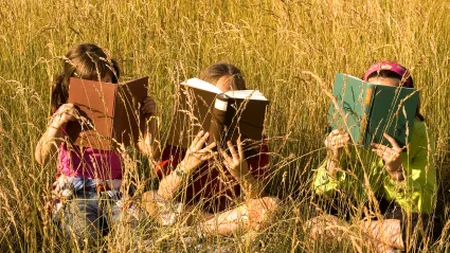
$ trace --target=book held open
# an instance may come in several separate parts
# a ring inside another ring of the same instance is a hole
[[[215,141],[220,145],[225,141],[230,140],[235,142],[239,136],[243,139],[261,140],[266,110],[269,102],[258,90],[239,90],[222,93],[220,89],[209,83],[196,78],[191,78],[184,82],[176,85],[176,99],[174,115],[169,135],[168,141],[170,145],[179,147],[188,148],[193,139],[197,134],[202,129],[210,133],[209,143]]]
[[[332,102],[329,109],[328,119],[330,130],[339,129],[347,131],[355,143],[369,147],[371,143],[379,143],[388,144],[383,138],[383,133],[386,133],[393,137],[401,147],[408,143],[413,126],[416,112],[419,100],[419,92],[413,88],[387,86],[383,85],[369,83],[359,78],[344,74],[337,73],[335,79],[333,93],[338,107]]]
[[[141,115],[139,108],[147,95],[148,77],[142,78],[119,84],[100,82],[75,78],[70,79],[68,103],[74,104],[77,108],[82,116],[75,122],[68,122],[66,129],[67,133],[73,144],[80,146],[90,147],[102,150],[111,150],[117,142],[127,146],[138,141],[139,131],[145,123],[144,115]]]

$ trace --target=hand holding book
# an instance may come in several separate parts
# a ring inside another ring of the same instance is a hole
[[[327,150],[327,168],[330,174],[334,175],[336,171],[340,168],[341,164],[340,163],[343,153],[343,148],[348,145],[349,145],[351,141],[350,136],[346,131],[335,129],[329,134],[325,140],[325,146]]]
[[[225,167],[226,167],[228,171],[236,180],[240,181],[243,177],[249,173],[249,170],[248,165],[245,159],[242,142],[238,139],[237,146],[238,151],[236,153],[236,150],[230,141],[227,142],[228,149],[231,155],[232,156],[228,155],[226,151],[222,149],[218,149],[220,153],[223,158],[223,163]]]
[[[228,141],[227,144],[230,155],[223,149],[219,149],[220,154],[223,158],[223,163],[227,170],[234,179],[238,182],[245,194],[247,198],[252,199],[260,197],[263,190],[263,181],[257,179],[250,173],[250,169],[244,153],[244,146],[239,137],[237,141],[237,152],[231,141]]]
[[[385,163],[385,167],[391,178],[397,181],[404,181],[401,155],[402,149],[395,140],[395,139],[388,135],[389,134],[384,133],[384,138],[386,138],[392,146],[392,148],[385,145],[373,143],[372,146],[372,151],[376,153],[380,158],[382,158]]]
[[[160,155],[161,151],[160,144],[160,137],[159,133],[158,120],[156,115],[157,107],[153,97],[147,96],[140,105],[140,114],[143,115],[143,119],[140,123],[140,128],[143,134],[139,134],[139,138],[137,143],[138,147],[142,153],[147,155],[152,158],[157,159]]]
[[[340,157],[342,153],[342,148],[349,144],[350,144],[351,138],[350,140],[350,136],[346,131],[335,129],[328,135],[325,141],[325,146],[327,150],[331,152],[332,156],[332,158],[336,160],[340,159]]]
[[[403,172],[401,156],[402,149],[396,141],[389,135],[384,132],[383,136],[390,144],[392,148],[386,145],[375,143],[371,143],[372,150],[375,154],[383,160],[385,164],[385,167],[391,178],[397,181],[403,181]],[[327,137],[325,141],[325,145],[328,151],[327,158],[327,169],[332,176],[340,167],[340,162],[342,155],[343,148],[351,143],[350,135],[346,132],[341,130],[333,130]]]
[[[209,133],[202,131],[200,131],[194,139],[187,151],[185,157],[178,166],[185,174],[190,174],[204,162],[214,157],[218,153],[213,151],[216,145],[215,142],[210,144],[205,147],[205,143],[207,143],[209,137]]]
[[[64,104],[59,107],[59,108],[52,116],[49,125],[50,126],[54,128],[60,129],[65,126],[68,122],[72,121],[76,121],[76,115],[79,115],[79,113],[73,104]]]

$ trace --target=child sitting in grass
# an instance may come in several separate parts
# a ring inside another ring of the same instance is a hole
[[[69,122],[80,120],[80,114],[74,105],[66,103],[68,99],[69,79],[73,77],[104,82],[118,83],[119,68],[114,60],[110,59],[103,49],[93,44],[79,44],[70,50],[64,58],[63,71],[56,79],[52,88],[51,101],[51,117],[48,127],[38,142],[35,151],[35,160],[42,165],[47,164],[53,156],[57,154],[57,172],[54,192],[57,196],[55,200],[57,203],[55,213],[58,217],[58,222],[63,232],[74,240],[82,244],[87,239],[89,245],[97,244],[102,235],[107,234],[112,223],[118,219],[122,211],[120,204],[121,194],[119,190],[121,186],[123,171],[121,158],[118,152],[114,150],[99,150],[94,148],[75,146],[67,135],[66,127]],[[138,146],[143,153],[153,157],[158,157],[160,152],[157,143],[154,138],[156,136],[155,122],[150,122],[147,129],[144,129],[143,139],[139,142]],[[143,101],[142,111],[148,119],[155,114],[155,104],[152,98],[148,97]]]
[[[430,235],[434,240],[439,234],[439,224],[434,214],[434,208],[437,194],[436,173],[433,163],[434,145],[434,140],[432,136],[427,130],[423,117],[417,108],[416,117],[409,141],[403,149],[391,136],[384,134],[384,138],[389,142],[391,146],[373,143],[371,150],[360,150],[361,153],[375,154],[378,159],[367,161],[358,161],[355,156],[346,157],[345,149],[353,147],[348,133],[343,130],[334,130],[326,137],[325,144],[327,151],[327,158],[315,173],[314,192],[318,195],[325,196],[325,200],[335,205],[334,215],[325,215],[313,218],[308,223],[312,238],[316,239],[321,235],[327,235],[327,239],[340,239],[339,226],[344,230],[348,229],[347,225],[342,219],[349,218],[352,214],[352,209],[341,203],[371,203],[375,208],[375,214],[382,214],[356,222],[364,234],[368,235],[375,248],[380,252],[385,252],[396,249],[403,250],[413,248],[421,243],[420,237],[426,237]],[[407,69],[395,62],[378,62],[371,66],[364,75],[364,81],[380,85],[413,87],[413,80]],[[369,175],[360,174],[363,165]],[[416,245],[409,245],[410,241]]]
[[[161,208],[153,204],[158,202],[163,203],[159,206],[167,206],[168,201],[182,201],[177,206],[178,211],[189,212],[196,208],[201,209],[197,213],[197,221],[199,222],[200,232],[203,236],[220,234],[221,235],[230,235],[239,231],[258,230],[268,219],[269,215],[278,208],[279,202],[277,198],[264,195],[264,188],[269,172],[268,165],[269,161],[267,144],[262,143],[257,149],[257,154],[251,157],[245,157],[243,144],[239,141],[236,148],[229,141],[227,145],[229,153],[219,148],[219,157],[213,150],[215,143],[204,147],[210,133],[200,132],[195,139],[189,149],[185,150],[181,148],[172,146],[166,146],[162,154],[162,161],[156,170],[161,179],[158,191],[147,192],[142,199],[148,212],[153,215],[161,214]],[[215,85],[223,92],[231,90],[245,90],[245,82],[241,73],[234,65],[222,63],[216,63],[205,69],[199,78]],[[168,217],[174,217],[169,215],[164,219],[164,223],[170,223]],[[214,157],[220,160],[219,164],[214,162]],[[188,219],[188,224],[192,223],[193,219]],[[185,197],[182,199],[177,197],[181,195]]]

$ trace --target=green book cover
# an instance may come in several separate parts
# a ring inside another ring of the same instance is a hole
[[[354,143],[369,147],[371,143],[380,143],[387,144],[387,142],[383,137],[383,133],[387,133],[395,139],[400,146],[404,146],[409,140],[412,129],[419,100],[419,92],[413,88],[396,87],[373,84],[366,82],[361,79],[345,74],[337,73],[335,79],[333,91],[333,95],[336,99],[338,110],[331,101],[328,118],[330,130],[339,129],[346,130],[351,136]]]

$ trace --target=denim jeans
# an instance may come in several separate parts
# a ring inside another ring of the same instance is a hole
[[[88,244],[99,244],[102,237],[108,234],[113,224],[115,224],[119,221],[121,214],[121,207],[117,204],[117,200],[111,197],[104,191],[90,191],[80,190],[75,192],[72,198],[65,203],[61,211],[59,219],[59,224],[61,229],[68,237],[78,241],[82,246],[84,243],[84,239],[88,239]]]

